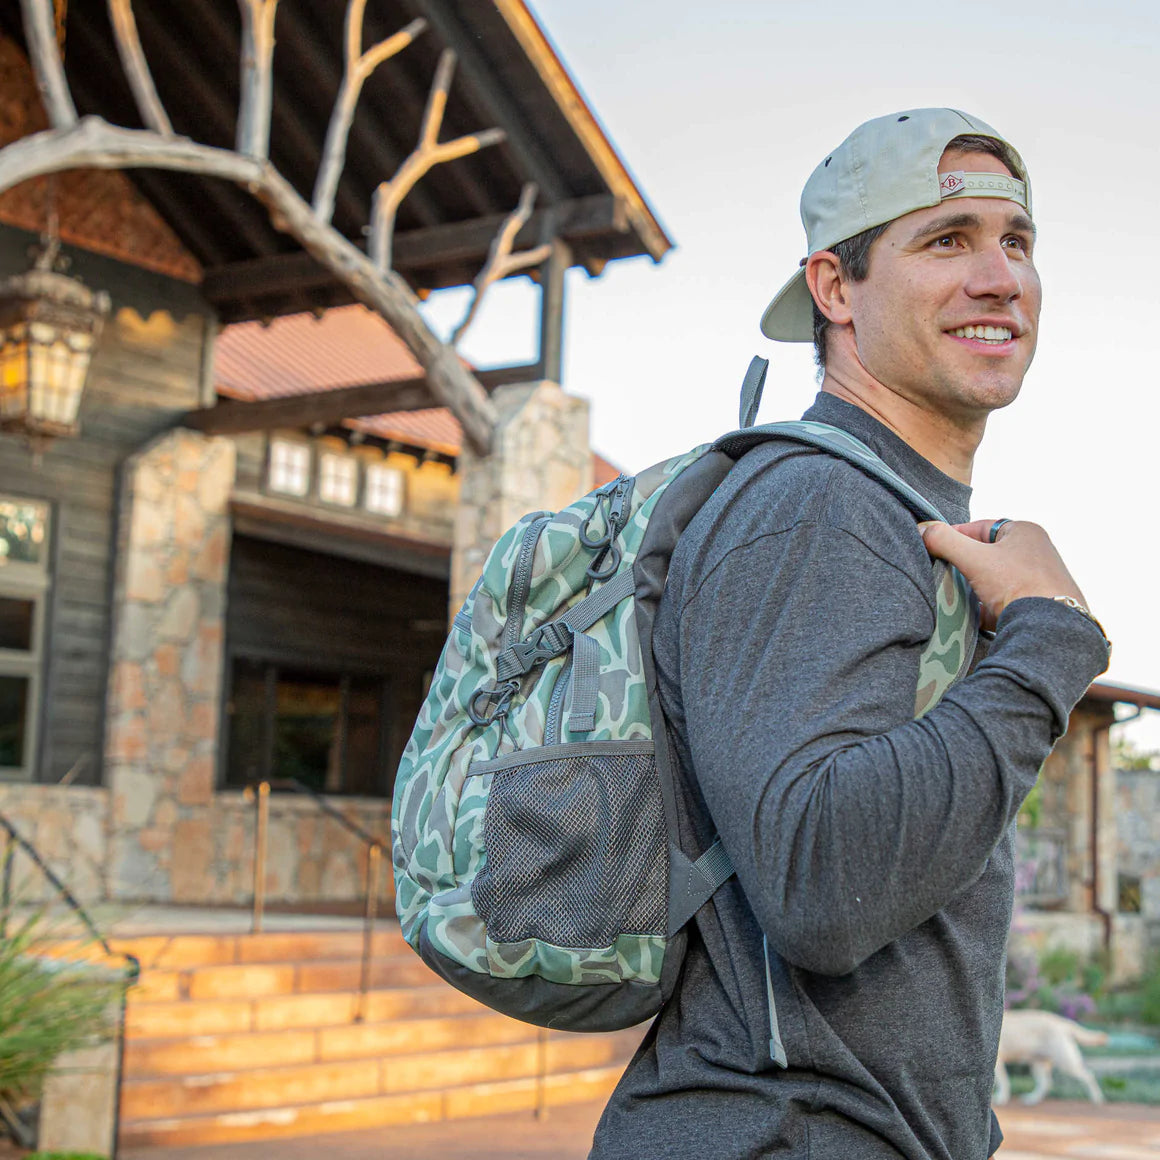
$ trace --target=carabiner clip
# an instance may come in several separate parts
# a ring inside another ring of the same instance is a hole
[[[476,726],[485,727],[508,713],[511,700],[519,688],[519,681],[509,680],[490,688],[481,687],[474,693],[467,706],[467,715]],[[482,711],[476,708],[481,699],[483,703]]]

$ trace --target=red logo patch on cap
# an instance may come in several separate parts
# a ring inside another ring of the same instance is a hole
[[[940,182],[940,193],[944,196],[952,194],[961,188],[965,183],[964,179],[960,173],[952,172],[944,175]]]

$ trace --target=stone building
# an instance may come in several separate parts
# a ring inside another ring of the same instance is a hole
[[[219,180],[147,169],[72,171],[0,191],[0,278],[26,269],[28,250],[54,211],[72,273],[113,300],[80,404],[79,434],[31,447],[15,433],[0,438],[0,649],[0,809],[82,899],[239,905],[252,895],[256,817],[245,787],[260,778],[295,776],[364,830],[386,838],[393,771],[442,643],[449,611],[477,573],[484,547],[528,507],[567,503],[593,486],[585,403],[560,389],[565,271],[577,266],[596,278],[610,261],[641,255],[659,261],[672,244],[524,4],[495,5],[421,4],[427,31],[365,83],[335,199],[334,226],[360,242],[377,183],[390,175],[419,138],[428,86],[446,49],[459,54],[442,137],[499,127],[505,143],[436,167],[398,207],[393,267],[415,294],[471,282],[527,181],[539,185],[537,208],[517,240],[545,251],[533,273],[541,288],[539,356],[530,364],[478,370],[498,417],[489,456],[475,455],[451,412],[437,407],[421,364],[378,316],[352,302],[351,290],[293,245],[253,198]],[[134,5],[142,41],[176,132],[222,146],[232,134],[239,41],[237,4],[220,1],[194,19],[182,6]],[[270,160],[307,197],[342,70],[342,5],[299,3],[279,10]],[[364,844],[319,814],[313,802],[287,792],[271,798],[265,885],[270,901],[339,903],[361,896],[365,875]],[[103,6],[70,6],[64,63],[78,112],[134,124]],[[47,128],[15,4],[0,7],[0,148]],[[406,24],[413,6],[387,2],[367,13],[366,44]],[[16,889],[33,881],[18,855]]]
[[[1140,976],[1150,950],[1160,948],[1160,833],[1149,807],[1156,802],[1155,775],[1132,776],[1116,770],[1112,755],[1111,728],[1145,711],[1160,709],[1160,694],[1097,680],[1073,711],[1068,730],[1044,764],[1038,787],[1020,819],[1019,841],[1021,903],[1020,930],[1041,945],[1063,945],[1087,957],[1106,954],[1116,980]]]

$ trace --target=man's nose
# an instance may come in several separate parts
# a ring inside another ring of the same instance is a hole
[[[1022,296],[1023,286],[1019,271],[1006,248],[999,243],[980,250],[973,256],[971,270],[965,289],[969,296],[978,298],[987,297],[1007,302]]]

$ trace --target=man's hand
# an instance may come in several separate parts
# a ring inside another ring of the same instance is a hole
[[[983,627],[992,630],[1004,608],[1013,601],[1025,597],[1044,597],[1069,596],[1086,606],[1083,595],[1043,528],[1031,522],[1008,522],[1001,527],[996,543],[988,542],[994,520],[978,520],[967,524],[951,525],[933,521],[919,525],[928,551],[932,557],[944,559],[958,568],[974,590],[981,604]]]

